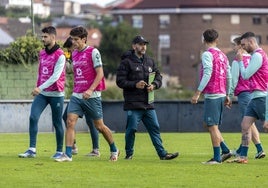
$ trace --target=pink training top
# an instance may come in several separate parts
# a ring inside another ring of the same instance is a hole
[[[56,51],[51,54],[48,55],[44,49],[40,51],[39,56],[39,66],[37,83],[37,87],[38,87],[48,80],[53,74],[54,70],[54,68],[60,56],[64,53],[61,49],[57,49]],[[63,92],[64,91],[65,81],[65,70],[63,70],[58,80],[54,83],[54,84],[43,90],[48,92],[55,91]]]
[[[263,59],[262,65],[254,75],[249,78],[250,83],[250,87],[251,91],[259,90],[260,91],[267,91],[268,77],[268,59],[266,53],[260,48],[253,53],[260,53]]]
[[[73,65],[74,73],[74,87],[73,91],[76,93],[82,93],[89,89],[95,78],[97,74],[95,70],[92,58],[92,52],[94,48],[92,47],[87,47],[86,49],[82,51],[74,50],[72,54]],[[104,76],[98,85],[95,89],[95,91],[101,91],[106,89]]]
[[[210,48],[206,51],[208,51],[212,54],[213,58],[212,67],[212,74],[210,79],[208,83],[205,88],[204,87],[203,93],[208,94],[226,94],[226,84],[227,78],[226,80],[227,74],[227,66],[228,60],[225,54],[219,50],[212,48]],[[203,67],[201,67],[201,75],[203,75]]]
[[[237,85],[234,91],[234,95],[237,96],[239,95],[239,93],[247,91],[250,91],[250,84],[249,80],[246,80],[242,78],[241,74],[239,74],[239,76],[238,80]],[[250,59],[251,56],[248,54],[243,54],[243,61],[244,67],[247,67],[249,63]],[[238,60],[236,59],[235,59],[236,61]]]

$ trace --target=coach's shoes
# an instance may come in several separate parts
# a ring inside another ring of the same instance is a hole
[[[90,153],[86,154],[86,156],[91,157],[100,157],[100,153],[98,149],[93,149]]]
[[[23,158],[35,158],[36,156],[36,152],[33,152],[32,150],[28,150],[24,153],[22,153],[18,155],[18,157]]]
[[[221,162],[223,162],[232,157],[232,152],[228,152],[230,153],[225,153],[221,154]]]
[[[64,152],[60,157],[55,159],[56,162],[71,162],[72,160],[72,158],[67,156]]]
[[[132,160],[133,156],[132,154],[127,154],[124,159],[128,160]]]
[[[260,159],[265,157],[266,155],[264,151],[261,151],[255,155],[255,159]]]
[[[179,156],[179,153],[177,152],[175,153],[167,153],[164,157],[160,157],[160,160],[170,160],[175,158]]]
[[[214,165],[221,164],[221,162],[217,161],[212,158],[212,159],[209,160],[205,162],[202,162],[202,164],[209,165]]]
[[[118,148],[116,152],[111,152],[110,159],[110,161],[114,162],[117,161],[120,153],[120,150],[119,152]]]

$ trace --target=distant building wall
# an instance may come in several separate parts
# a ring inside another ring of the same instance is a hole
[[[161,132],[202,132],[206,131],[203,127],[202,123],[203,111],[203,102],[193,105],[188,101],[157,101],[155,104]],[[7,133],[28,132],[30,111],[32,100],[2,101],[0,103],[0,133]],[[123,101],[103,101],[104,123],[112,130],[116,132],[124,132],[126,125],[126,114],[123,110]],[[240,132],[240,121],[241,123],[240,115],[237,103],[235,101],[231,109],[225,109],[224,114],[223,125],[219,127],[222,132]],[[51,120],[51,111],[49,105],[42,114],[39,121],[39,132],[50,132],[54,131]],[[76,127],[76,131],[83,132],[89,131],[84,118],[79,120]],[[141,124],[138,128],[139,133],[146,131],[145,127]],[[258,121],[257,125],[260,131],[262,131],[261,125]]]

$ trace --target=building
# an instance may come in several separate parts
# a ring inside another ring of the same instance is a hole
[[[204,49],[202,42],[202,32],[208,28],[213,28],[219,31],[220,37],[219,47],[228,55],[231,51],[231,45],[232,39],[247,31],[253,31],[257,35],[260,45],[266,49],[268,42],[268,1],[264,0],[239,0],[235,1],[229,0],[173,0],[127,0],[123,1],[118,1],[111,3],[109,8],[114,16],[119,20],[123,20],[131,23],[134,28],[140,29],[140,33],[149,40],[155,56],[158,60],[162,68],[162,72],[166,73],[173,76],[178,76],[181,84],[188,89],[195,89],[199,79],[198,66],[200,62],[200,54]]]

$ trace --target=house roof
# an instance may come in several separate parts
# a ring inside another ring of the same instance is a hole
[[[2,29],[0,27],[0,36],[1,40],[0,41],[0,45],[10,45],[8,44],[14,41],[14,40],[9,34]]]
[[[101,30],[95,29],[90,29],[86,30],[88,31],[88,39],[87,44],[91,46],[98,47],[99,47],[101,41],[102,35],[100,31]],[[57,41],[61,41],[64,42],[69,36],[70,30],[73,28],[69,27],[58,27],[60,28],[56,28],[57,32]]]
[[[1,18],[0,20],[5,20],[4,22],[0,22],[0,27],[5,31],[11,36],[15,39],[24,35],[28,32],[27,31],[32,29],[32,27],[31,23],[23,23],[18,20],[20,19],[10,18]],[[36,29],[38,29],[38,26],[36,26]]]
[[[169,8],[225,8],[229,7],[236,8],[268,8],[268,1],[266,0],[235,0],[237,1],[231,0],[179,0],[126,0],[121,3],[114,6],[113,9],[145,9],[158,8],[162,9]]]

